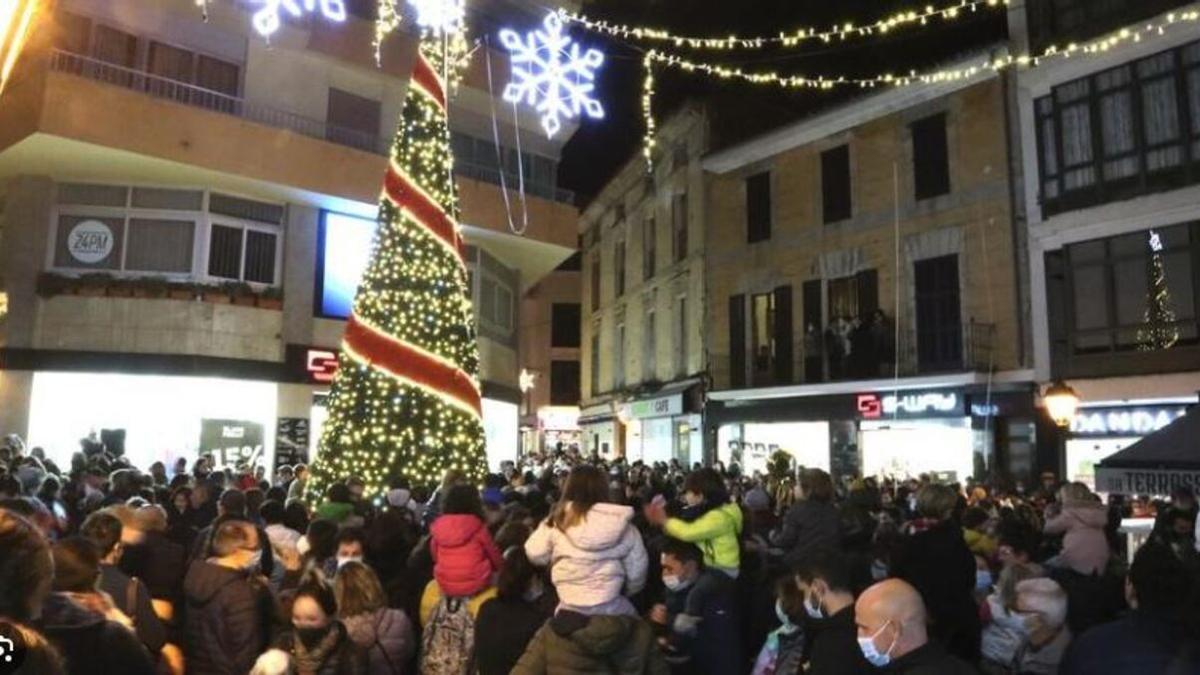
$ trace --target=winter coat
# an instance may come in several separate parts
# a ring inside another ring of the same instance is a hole
[[[666,675],[669,671],[657,646],[652,627],[642,619],[625,616],[587,616],[571,612],[560,612],[539,630],[511,673],[515,675],[607,675],[615,673],[621,675]]]
[[[122,555],[119,565],[123,572],[132,577],[136,576],[145,584],[152,598],[178,603],[181,598],[183,577],[187,567],[186,560],[187,552],[185,547],[171,540],[166,533],[150,531],[145,533],[141,542],[126,549]]]
[[[251,669],[256,659],[270,643],[270,633],[275,616],[274,603],[265,584],[245,571],[227,568],[205,561],[192,564],[184,581],[186,654],[188,675],[243,675]]]
[[[52,593],[44,600],[42,617],[36,627],[58,650],[65,660],[68,675],[106,675],[116,673],[124,675],[153,675],[155,671],[152,658],[131,630],[117,623],[106,620],[104,616],[75,604],[62,594]]]
[[[508,675],[516,664],[537,632],[550,617],[535,604],[518,599],[514,600],[496,598],[484,604],[476,617],[475,632],[476,665],[480,675]]]
[[[1105,507],[1099,503],[1083,502],[1065,504],[1059,514],[1047,520],[1044,529],[1045,534],[1063,534],[1063,545],[1060,559],[1062,564],[1084,575],[1103,573],[1107,566],[1110,551],[1105,531],[1108,521],[1108,513]]]
[[[149,592],[144,584],[129,577],[114,565],[100,564],[100,572],[99,589],[111,597],[116,607],[133,620],[135,633],[151,654],[157,655],[167,640],[167,629],[154,610]]]
[[[839,550],[841,542],[841,517],[837,507],[830,503],[811,500],[803,500],[793,505],[786,513],[781,527],[772,538],[771,543],[785,552],[785,561],[790,565],[796,565],[806,557],[818,551]]]
[[[669,518],[664,525],[664,532],[670,537],[695,544],[703,550],[705,566],[714,568],[737,571],[740,566],[740,535],[743,525],[743,517],[741,509],[735,504],[729,503],[712,509],[692,522],[688,522],[677,518]]]
[[[408,664],[416,649],[412,623],[402,610],[384,608],[371,613],[365,613],[341,619],[355,644],[367,651],[369,670],[370,675],[399,675],[406,672]]]
[[[891,665],[876,671],[888,675],[978,675],[979,671],[972,666],[958,658],[949,654],[938,643],[930,642],[921,647],[892,661]]]
[[[452,514],[439,517],[431,528],[430,550],[434,561],[434,577],[440,586],[442,594],[452,597],[467,597],[476,595],[492,583],[492,576],[502,566],[502,557],[483,521],[476,516],[468,514]]]
[[[673,672],[685,672],[691,675],[735,675],[743,667],[741,654],[742,646],[741,631],[742,627],[738,613],[737,581],[718,571],[705,568],[694,583],[677,591],[665,590],[664,604],[667,610],[669,631],[669,657]],[[680,614],[687,614],[690,618],[680,620]]]
[[[314,514],[314,519],[323,519],[330,520],[342,526],[360,526],[364,523],[361,518],[356,516],[355,511],[355,505],[343,502],[326,502],[317,508]]]
[[[1200,651],[1195,642],[1188,639],[1187,631],[1182,621],[1135,610],[1122,619],[1093,628],[1077,638],[1068,649],[1059,669],[1060,675],[1107,675],[1192,674],[1200,672]]]
[[[833,616],[819,620],[807,619],[805,626],[808,642],[806,646],[809,669],[806,675],[871,675],[876,671],[866,660],[857,644],[857,631],[854,605],[850,605]]]
[[[332,629],[340,634],[337,644],[321,662],[320,666],[312,675],[373,675],[378,671],[368,670],[368,659],[365,651],[354,642],[347,634],[346,628],[339,622],[334,622]],[[293,633],[285,633],[278,641],[276,647],[288,653],[292,658],[292,672],[304,675],[299,670],[294,657],[295,643],[296,639]]]
[[[978,662],[981,630],[978,608],[974,596],[976,577],[976,565],[974,557],[968,549],[959,526],[951,521],[945,521],[904,538],[893,556],[892,575],[909,583],[919,592],[928,610],[931,636],[942,641],[954,655],[970,662]]]
[[[635,512],[631,507],[606,503],[594,504],[582,520],[563,531],[546,521],[526,541],[525,550],[530,562],[541,567],[550,566],[552,581],[563,604],[575,608],[588,608],[606,604],[621,596],[637,594],[644,586],[647,574],[648,558],[640,533],[631,523]]]

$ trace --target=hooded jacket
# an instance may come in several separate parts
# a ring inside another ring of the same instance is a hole
[[[587,616],[562,610],[539,630],[513,670],[512,675],[568,674],[573,675],[640,675],[645,674],[666,675],[669,671],[655,642],[653,630],[643,619],[625,616]]]
[[[743,525],[743,515],[741,510],[736,504],[728,503],[712,509],[692,522],[688,522],[677,518],[669,518],[665,523],[664,532],[669,536],[679,540],[696,544],[703,552],[705,566],[736,571],[740,566],[740,535]]]
[[[1058,515],[1048,519],[1044,528],[1044,533],[1053,535],[1064,534],[1061,560],[1064,565],[1083,575],[1091,575],[1095,573],[1103,573],[1106,569],[1110,552],[1105,532],[1108,522],[1107,509],[1099,503],[1081,502],[1072,502],[1064,505],[1061,511]]]
[[[245,571],[231,569],[204,561],[198,561],[191,566],[184,582],[185,610],[185,632],[189,675],[242,675],[252,668],[256,659],[268,646],[274,614],[273,601],[265,585]]]
[[[66,660],[68,672],[72,675],[105,675],[110,672],[125,675],[151,675],[155,672],[152,659],[132,630],[107,619],[102,615],[78,605],[62,594],[52,593],[44,600],[42,616],[37,628],[58,650]]]
[[[343,618],[342,622],[354,643],[367,652],[369,667],[367,671],[373,675],[400,675],[406,672],[409,661],[415,652],[415,644],[412,623],[402,610],[385,608],[376,611]]]
[[[564,532],[546,520],[525,543],[526,555],[533,564],[541,567],[550,566],[552,581],[563,604],[575,608],[595,607],[612,601],[622,595],[634,595],[644,587],[647,575],[648,558],[640,533],[631,524],[634,514],[630,507],[600,502],[592,506],[584,518]]]
[[[468,597],[476,595],[490,585],[493,573],[501,569],[502,557],[483,521],[475,515],[467,514],[440,515],[431,528],[430,550],[434,561],[434,575],[443,595],[451,597]]]

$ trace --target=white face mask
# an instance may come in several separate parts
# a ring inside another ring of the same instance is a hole
[[[817,620],[824,619],[825,617],[821,602],[814,595],[811,602],[807,596],[806,596],[804,604],[806,612],[810,618]]]
[[[362,557],[358,556],[339,556],[337,559],[337,566],[339,569],[346,564],[352,562],[362,562]]]
[[[891,661],[891,653],[895,646],[897,640],[893,640],[892,644],[886,652],[881,653],[876,646],[874,641],[889,624],[888,620],[876,633],[869,637],[861,637],[857,638],[859,646],[866,660],[877,668],[882,668],[887,666]]]
[[[667,589],[673,591],[679,591],[684,589],[691,585],[691,581],[686,581],[677,576],[669,575],[663,575],[663,582]]]

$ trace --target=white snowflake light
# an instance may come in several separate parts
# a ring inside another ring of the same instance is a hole
[[[252,23],[261,36],[268,37],[278,31],[282,24],[281,14],[285,12],[298,20],[306,13],[313,14],[319,11],[326,19],[336,22],[344,22],[348,16],[344,0],[258,0],[264,6],[253,16]]]
[[[513,81],[508,84],[503,94],[505,100],[514,103],[524,102],[541,114],[542,125],[549,137],[554,137],[561,128],[563,119],[574,119],[585,115],[594,119],[604,118],[604,107],[595,97],[595,71],[603,64],[604,54],[596,49],[583,50],[580,45],[564,32],[564,25],[559,13],[549,13],[543,23],[544,29],[533,30],[524,37],[509,29],[500,31],[500,39],[511,55]]]
[[[464,0],[408,0],[417,12],[417,23],[438,33],[452,34],[457,32],[463,24],[465,12]]]

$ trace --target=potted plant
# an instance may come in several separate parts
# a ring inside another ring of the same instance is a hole
[[[230,304],[231,300],[229,292],[223,287],[211,285],[204,285],[199,287],[201,297],[204,302],[216,304]]]
[[[166,295],[169,299],[190,301],[195,299],[197,294],[197,290],[194,284],[183,282],[166,282]]]
[[[162,298],[166,296],[168,292],[168,284],[166,280],[160,277],[146,277],[135,280],[131,285],[134,297],[141,298]]]
[[[283,292],[281,288],[272,286],[265,289],[258,295],[257,306],[261,308],[275,310],[282,310],[283,306]]]
[[[256,296],[252,287],[248,284],[244,282],[226,282],[223,287],[232,299],[233,304],[246,307],[254,307],[256,303]]]
[[[133,279],[115,278],[110,281],[106,287],[106,293],[109,297],[128,298],[133,296],[136,283]]]
[[[79,279],[79,284],[77,288],[77,294],[86,297],[103,297],[106,293],[106,289],[113,283],[113,278],[110,274],[104,273],[89,273],[82,275]]]

